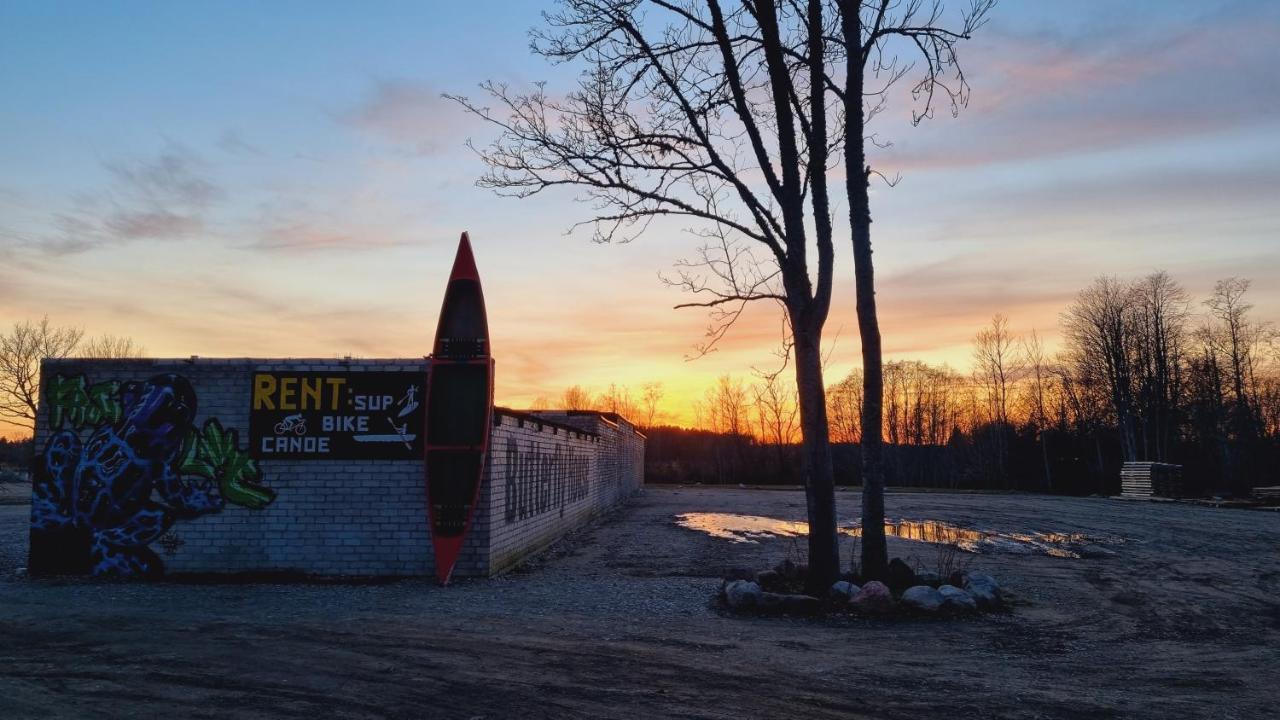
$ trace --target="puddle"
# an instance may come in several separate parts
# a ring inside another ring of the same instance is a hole
[[[935,520],[908,520],[886,521],[886,535],[912,541],[953,545],[964,551],[974,553],[1040,554],[1068,558],[1096,557],[1110,555],[1111,551],[1100,548],[1096,544],[1119,542],[1116,538],[1097,538],[1078,533],[1032,532],[1007,532],[967,528]],[[712,537],[740,543],[756,543],[760,540],[778,537],[801,537],[807,535],[807,523],[759,516],[724,513],[686,513],[675,516],[679,526],[704,533]],[[839,533],[851,537],[860,537],[863,529],[857,524],[839,526]]]

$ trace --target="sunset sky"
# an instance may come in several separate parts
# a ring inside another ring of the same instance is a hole
[[[526,30],[539,23],[540,2],[197,3],[3,1],[0,10],[0,326],[48,314],[52,322],[136,338],[152,356],[418,356],[427,352],[459,232],[469,230],[488,298],[499,402],[519,407],[576,383],[591,388],[662,381],[671,419],[688,422],[688,401],[724,373],[748,376],[753,366],[770,367],[780,334],[778,308],[761,304],[708,358],[685,361],[707,324],[701,311],[671,309],[687,298],[657,278],[697,245],[687,234],[658,231],[628,245],[593,245],[587,233],[564,234],[590,211],[567,193],[517,201],[473,186],[484,167],[463,142],[491,139],[491,131],[439,96],[444,91],[478,96],[477,83],[492,78],[520,87],[545,79],[553,92],[569,88],[579,68],[551,66],[528,52]],[[1280,2],[1003,0],[978,38],[960,48],[974,93],[968,110],[910,127],[908,106],[892,106],[875,128],[895,145],[872,156],[878,168],[903,175],[897,188],[876,187],[872,197],[885,353],[966,367],[972,334],[995,312],[1006,313],[1015,329],[1057,338],[1057,315],[1091,277],[1168,270],[1199,299],[1223,276],[1250,276],[1259,317],[1280,317]],[[847,231],[837,223],[839,284],[827,334],[830,383],[849,372],[858,354]]]

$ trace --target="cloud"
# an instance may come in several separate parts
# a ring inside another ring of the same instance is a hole
[[[66,255],[85,252],[104,245],[140,240],[175,240],[192,236],[205,229],[208,210],[226,198],[226,191],[211,179],[206,165],[195,153],[179,145],[171,144],[154,157],[103,162],[109,182],[103,188],[74,194],[64,207],[53,210],[44,222],[45,230],[41,233],[28,233],[24,243],[51,255]]]
[[[1109,150],[1178,139],[1273,123],[1280,108],[1280,91],[1272,69],[1280,58],[1280,19],[1266,9],[1253,8],[1235,15],[1206,17],[1191,24],[1180,23],[1122,42],[1111,36],[989,33],[960,50],[973,90],[970,106],[955,120],[945,116],[893,134],[897,145],[875,154],[878,165],[887,172],[964,168],[995,163]],[[890,111],[901,115],[906,109],[890,107]]]
[[[175,214],[164,210],[149,212],[118,212],[106,218],[104,226],[115,236],[121,239],[169,239],[187,236],[200,229],[203,225],[199,219]]]
[[[409,244],[397,227],[386,228],[357,221],[357,213],[352,211],[353,201],[335,202],[323,207],[317,207],[308,200],[290,200],[281,196],[274,201],[263,205],[257,218],[249,222],[249,234],[257,239],[239,247],[245,250],[302,253],[393,248]]]
[[[216,144],[219,149],[231,155],[238,156],[261,156],[265,154],[262,149],[249,143],[235,129],[227,129],[219,138]]]
[[[365,244],[352,235],[335,231],[328,228],[316,227],[307,223],[296,224],[273,227],[264,231],[258,240],[247,247],[251,249],[273,251],[312,251],[342,249],[357,247]]]
[[[462,111],[453,103],[441,97],[440,92],[428,86],[402,80],[385,80],[377,83],[359,106],[340,116],[341,121],[348,125],[371,133],[415,155],[434,154],[455,141],[454,136],[462,126]]]
[[[1056,270],[1067,275],[1061,279],[1048,279],[1027,271],[1016,258],[1003,258],[980,252],[957,255],[886,275],[877,287],[885,353],[896,356],[925,353],[957,345],[967,345],[976,330],[984,325],[995,312],[1003,312],[1011,316],[1015,325],[1038,326],[1041,332],[1055,330],[1057,313],[1075,293],[1072,277],[1079,273],[1088,277],[1089,271],[1076,262],[1054,263]],[[856,328],[856,318],[848,306],[839,310],[840,320]],[[852,296],[852,288],[848,288],[843,297]],[[857,343],[856,330],[851,341]]]
[[[111,192],[127,201],[156,207],[175,205],[191,208],[203,208],[225,196],[224,190],[203,175],[205,168],[203,161],[191,151],[176,145],[171,145],[154,158],[141,160],[105,162],[104,166],[116,182]]]

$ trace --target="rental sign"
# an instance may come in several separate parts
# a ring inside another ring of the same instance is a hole
[[[258,459],[421,459],[423,455],[423,429],[425,414],[422,406],[426,374],[410,372],[377,372],[311,373],[254,373],[249,429],[251,453]]]

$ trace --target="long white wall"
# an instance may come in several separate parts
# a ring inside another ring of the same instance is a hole
[[[254,457],[255,481],[270,491],[272,499],[255,507],[223,498],[216,509],[191,516],[167,516],[164,531],[126,551],[171,573],[288,573],[355,576],[434,574],[434,565],[427,520],[423,460],[279,459]],[[483,576],[502,572],[634,493],[642,484],[644,438],[626,421],[596,414],[539,416],[501,410],[495,412],[490,454],[475,520],[454,575]],[[120,519],[95,524],[77,516],[74,492],[59,492],[46,466],[45,450],[52,438],[75,434],[81,443],[119,426],[123,388],[163,375],[181,375],[195,392],[199,407],[191,425],[196,431],[215,419],[239,453],[248,456],[250,410],[255,373],[426,373],[430,363],[418,358],[378,360],[179,359],[175,360],[63,360],[44,363],[41,407],[36,432],[37,471],[33,475],[33,501],[46,511],[33,532],[33,573],[50,564],[89,572],[103,552],[90,552],[94,543],[113,538],[128,524]],[[201,484],[173,465],[183,482]]]

